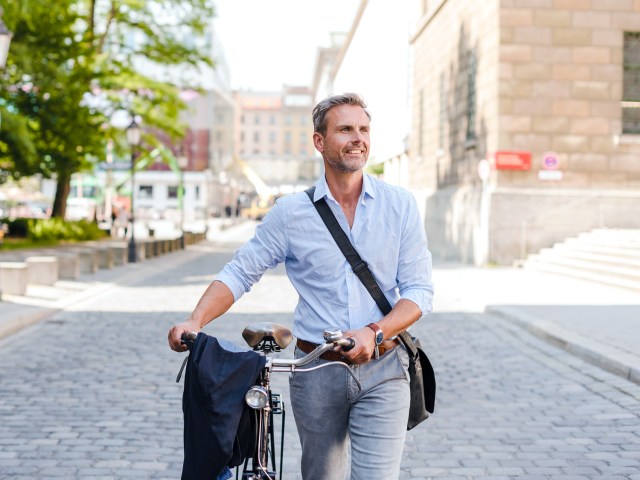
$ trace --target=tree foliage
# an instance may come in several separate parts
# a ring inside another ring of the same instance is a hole
[[[169,78],[167,67],[177,67],[174,72],[189,68],[197,69],[211,63],[206,48],[198,48],[191,38],[203,39],[213,15],[212,0],[21,0],[0,0],[4,12],[3,21],[14,34],[6,67],[0,78],[0,167],[16,178],[39,173],[46,177],[57,176],[57,189],[53,215],[63,217],[72,173],[88,169],[103,159],[107,140],[113,139],[117,150],[127,149],[123,128],[112,126],[110,120],[117,112],[126,111],[136,115],[144,127],[144,148],[150,149],[160,144],[160,134],[175,140],[183,135],[185,126],[179,123],[179,112],[186,107],[179,97],[178,78]]]

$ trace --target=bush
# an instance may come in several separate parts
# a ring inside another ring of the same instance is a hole
[[[106,235],[96,224],[86,220],[74,221],[65,221],[57,218],[45,219],[17,218],[14,219],[0,218],[0,225],[5,224],[7,227],[7,237],[18,238],[26,238],[38,242],[47,242],[63,240],[96,240]]]
[[[80,241],[89,240],[95,240],[102,237],[106,234],[94,223],[84,220],[68,222],[55,217],[50,219],[28,219],[28,238],[36,242],[48,243],[53,241],[68,240]]]

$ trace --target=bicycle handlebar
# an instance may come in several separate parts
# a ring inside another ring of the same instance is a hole
[[[355,347],[355,342],[353,338],[347,337],[343,337],[341,330],[326,330],[323,335],[326,343],[318,345],[315,349],[303,357],[298,359],[280,359],[267,357],[265,368],[274,372],[294,372],[297,368],[308,364],[319,357],[326,352],[333,350],[337,345],[344,351],[348,351]],[[360,391],[362,386],[346,363],[338,362],[329,364],[325,364],[301,370],[299,371],[310,371],[319,368],[332,365],[339,365],[345,367],[353,378]],[[188,346],[189,350],[193,347],[197,334],[196,332],[184,332],[181,336],[182,343]],[[178,382],[187,359],[185,357],[185,361],[178,377]]]
[[[298,359],[289,359],[269,358],[268,361],[267,367],[276,372],[280,372],[293,371],[297,367],[303,366],[311,362],[319,357],[326,352],[333,350],[335,346],[340,346],[343,351],[350,351],[355,345],[355,341],[349,337],[342,337],[340,332],[337,339],[335,334],[333,337],[327,338],[326,331],[325,334],[326,343],[321,344],[312,351],[303,357]]]
[[[307,364],[316,359],[326,352],[334,349],[337,345],[344,351],[348,351],[355,347],[355,341],[349,337],[343,337],[341,330],[326,330],[323,335],[327,343],[318,345],[315,349],[303,357],[298,359],[284,359],[268,358],[266,366],[274,371],[292,371],[296,368]],[[182,343],[188,346],[194,342],[197,336],[197,332],[184,332],[181,336]]]

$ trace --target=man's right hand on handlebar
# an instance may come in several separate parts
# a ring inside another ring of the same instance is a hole
[[[187,346],[182,342],[182,338],[183,333],[190,332],[196,332],[196,333],[200,331],[200,327],[195,321],[191,320],[186,320],[188,321],[176,325],[171,328],[168,334],[168,342],[171,349],[177,352],[183,352],[187,350]]]

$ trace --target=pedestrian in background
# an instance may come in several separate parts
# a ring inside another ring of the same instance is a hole
[[[355,347],[347,352],[330,352],[322,361],[346,361],[363,386],[359,392],[349,373],[328,368],[290,376],[291,401],[302,446],[301,474],[305,480],[343,479],[347,474],[349,442],[351,446],[351,479],[398,478],[409,410],[408,355],[395,337],[432,309],[431,256],[427,248],[427,241],[415,200],[407,191],[387,184],[363,173],[370,149],[370,116],[362,97],[350,93],[326,98],[313,109],[314,146],[323,156],[325,173],[315,184],[314,201],[324,198],[357,251],[369,267],[393,308],[385,317],[345,259],[306,193],[302,192],[280,198],[256,229],[255,236],[241,248],[207,289],[187,321],[169,330],[169,344],[174,351],[185,351],[179,337],[186,331],[198,331],[212,320],[223,314],[258,281],[266,270],[284,261],[289,278],[300,297],[294,315],[293,333],[298,339],[295,354],[298,358],[323,341],[323,330],[339,328],[355,341]],[[373,354],[386,346],[379,358]]]

